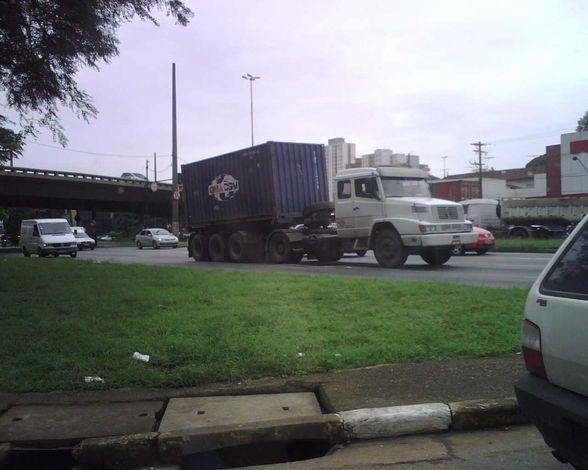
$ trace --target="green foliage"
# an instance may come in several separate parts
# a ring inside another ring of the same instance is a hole
[[[11,160],[11,158],[18,158],[22,154],[24,142],[24,137],[22,133],[18,133],[8,128],[4,127],[4,124],[8,122],[4,116],[0,115],[0,162],[7,162]]]
[[[0,351],[0,390],[7,391],[141,387],[179,387],[219,381],[229,381],[353,368],[377,364],[512,353],[519,350],[519,330],[526,290],[485,288],[451,284],[283,275],[272,273],[225,272],[136,265],[120,265],[63,259],[0,257],[0,271],[11,273],[0,283],[2,347]],[[148,364],[131,359],[134,350],[152,356]],[[106,384],[83,383],[85,375],[100,375]]]
[[[118,53],[116,32],[122,23],[131,21],[135,17],[158,24],[149,12],[154,8],[165,9],[168,15],[174,16],[179,24],[186,25],[193,13],[179,0],[0,0],[0,89],[5,90],[7,105],[19,113],[25,134],[32,133],[39,126],[48,127],[63,145],[66,141],[58,117],[59,106],[69,107],[86,121],[98,113],[88,94],[78,88],[75,78],[80,66],[86,66],[98,69],[99,62],[107,62]]]
[[[583,117],[578,120],[577,125],[576,131],[580,132],[581,131],[588,130],[588,110],[584,115]]]
[[[525,165],[526,168],[537,166],[545,166],[547,162],[547,156],[548,155],[544,154],[534,158]]]

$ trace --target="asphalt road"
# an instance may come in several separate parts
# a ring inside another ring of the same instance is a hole
[[[260,263],[252,264],[197,262],[187,256],[187,248],[138,249],[131,247],[108,247],[100,246],[96,250],[79,252],[77,259],[91,259],[119,263],[135,263],[151,265],[161,265],[202,269],[240,270],[260,272],[272,272],[309,275],[323,275],[347,277],[398,279],[426,281],[445,281],[471,285],[529,288],[553,254],[527,253],[510,253],[492,252],[482,256],[475,254],[453,257],[444,266],[430,267],[418,256],[409,256],[406,265],[399,269],[380,268],[370,251],[364,258],[353,255],[347,255],[335,264],[322,265],[316,261],[309,261],[305,259],[298,265],[280,265]]]

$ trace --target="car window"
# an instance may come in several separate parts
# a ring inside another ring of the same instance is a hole
[[[544,280],[541,286],[541,292],[559,296],[588,299],[588,224],[584,224],[582,231],[576,235],[573,241],[554,265]]]

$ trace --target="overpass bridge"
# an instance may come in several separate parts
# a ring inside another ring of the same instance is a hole
[[[157,183],[106,176],[51,170],[46,170],[4,166],[0,166],[0,206],[57,209],[69,209],[99,211],[121,211],[161,217],[171,218],[171,205],[173,193],[171,184]]]

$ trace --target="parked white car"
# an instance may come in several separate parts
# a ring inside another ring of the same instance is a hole
[[[522,329],[522,346],[527,372],[514,386],[521,410],[540,430],[546,443],[554,450],[553,455],[562,462],[568,462],[578,469],[588,469],[588,371],[588,350],[586,346],[588,335],[588,216],[582,221],[565,241],[533,285],[527,298]]]
[[[138,249],[149,246],[155,249],[159,249],[163,246],[168,246],[173,248],[177,248],[179,242],[178,238],[165,229],[161,228],[146,228],[138,233],[135,238],[136,245]]]
[[[89,236],[86,232],[84,227],[75,226],[71,228],[73,233],[76,239],[77,245],[79,250],[87,249],[94,250],[96,245],[96,241]]]

